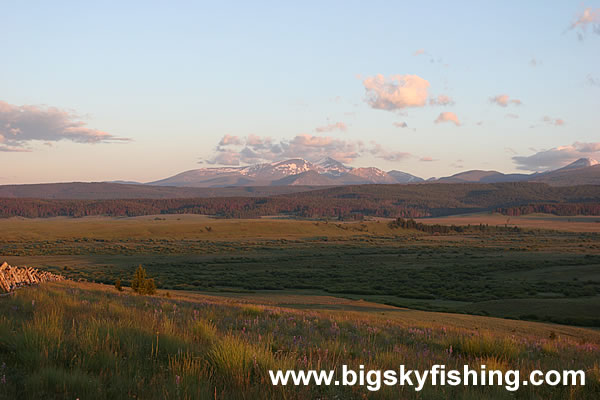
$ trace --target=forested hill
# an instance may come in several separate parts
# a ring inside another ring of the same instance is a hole
[[[359,219],[365,216],[392,217],[414,217],[439,216],[470,212],[491,211],[503,208],[541,204],[579,204],[600,205],[600,185],[553,187],[539,183],[452,184],[436,184],[411,185],[361,185],[340,187],[267,197],[233,197],[158,199],[75,200],[21,199],[8,198],[0,199],[0,217],[18,216],[32,217],[72,216],[77,217],[92,215],[127,216],[162,214],[178,214],[189,213],[213,215],[228,218],[251,218],[270,215],[286,215],[305,218],[324,217],[346,219]],[[591,211],[598,208],[588,207]]]

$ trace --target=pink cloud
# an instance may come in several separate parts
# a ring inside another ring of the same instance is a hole
[[[584,36],[587,32],[587,28],[590,26],[593,32],[600,35],[600,9],[585,8],[583,11],[570,26],[569,30],[579,29],[577,33],[579,40],[583,40]]]
[[[386,79],[383,75],[379,74],[375,76],[366,78],[363,82],[366,91],[367,97],[366,101],[372,108],[393,111],[409,107],[423,107],[426,103],[428,93],[428,89],[430,85],[428,81],[416,75],[393,75]]]
[[[241,137],[236,140],[222,138],[216,147],[214,156],[206,160],[200,161],[211,164],[234,165],[279,161],[292,158],[302,158],[310,161],[314,161],[326,157],[330,157],[342,162],[350,163],[357,158],[367,154],[390,161],[398,161],[411,155],[408,153],[389,150],[374,142],[368,146],[359,140],[343,140],[326,136],[316,136],[308,134],[301,134],[289,139],[283,139],[276,142],[270,138],[253,135],[246,137]]]
[[[450,122],[454,123],[457,127],[461,125],[455,113],[451,112],[441,112],[434,122],[437,124],[437,123]]]
[[[542,119],[543,122],[545,122],[550,125],[559,126],[564,126],[566,123],[563,119],[559,118],[553,118],[549,116],[544,116]]]
[[[419,161],[424,162],[429,162],[438,161],[436,160],[431,157],[421,157],[419,160]]]
[[[490,98],[490,102],[494,103],[502,107],[507,107],[509,104],[520,105],[522,104],[521,100],[517,99],[510,99],[510,97],[506,94],[501,94]]]
[[[326,125],[326,126],[319,127],[315,128],[316,132],[329,132],[337,130],[342,131],[346,131],[347,129],[347,125],[343,122],[337,122],[335,123]]]
[[[403,121],[404,122],[395,122],[392,124],[396,127],[401,128],[406,128],[408,127],[407,123]]]
[[[76,114],[53,107],[30,105],[19,106],[0,101],[0,142],[4,144],[3,151],[18,151],[24,149],[25,144],[34,141],[41,141],[50,142],[64,140],[80,143],[103,143],[117,141],[126,141],[130,139],[117,137],[104,131],[90,128]]]
[[[436,97],[437,98],[432,98],[429,100],[429,104],[432,105],[446,106],[455,104],[454,100],[450,97],[446,95],[442,94],[441,94]]]
[[[239,137],[226,134],[221,140],[219,143],[220,146],[233,145],[240,145],[241,141]]]

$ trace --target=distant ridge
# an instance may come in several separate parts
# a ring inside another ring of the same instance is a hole
[[[273,163],[242,167],[206,168],[187,171],[165,179],[145,184],[127,181],[86,183],[82,182],[18,185],[0,185],[0,198],[81,199],[122,199],[145,198],[152,199],[206,197],[258,197],[301,192],[336,186],[371,184],[456,184],[530,182],[544,183],[554,186],[600,185],[600,164],[595,159],[583,158],[557,170],[530,174],[505,174],[495,171],[472,170],[437,179],[432,178],[425,181],[421,178],[401,171],[393,170],[387,172],[374,167],[358,168],[349,167],[331,158],[327,158],[315,163],[300,159],[294,159]]]
[[[184,172],[158,181],[150,182],[149,185],[169,186],[205,187],[293,185],[329,186],[355,184],[412,184],[426,182],[423,178],[401,171],[386,171],[373,167],[365,167],[355,168],[347,166],[332,158],[328,157],[315,163],[300,159],[293,159],[271,163],[267,163],[241,167],[203,168]],[[597,161],[589,158],[582,158],[558,170],[529,174],[505,174],[498,171],[470,170],[437,179],[428,179],[427,182],[451,183],[495,183],[536,181],[558,186],[580,184],[600,184],[600,175]]]

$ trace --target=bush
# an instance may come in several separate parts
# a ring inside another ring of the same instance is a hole
[[[148,278],[145,270],[140,264],[134,274],[131,284],[132,289],[138,294],[147,295],[152,295],[156,293],[156,285],[153,278]]]
[[[114,285],[116,289],[116,290],[121,291],[123,291],[121,280],[119,278],[115,281]]]

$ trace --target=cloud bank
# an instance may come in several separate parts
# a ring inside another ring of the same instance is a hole
[[[80,117],[72,112],[52,107],[30,105],[16,106],[0,100],[0,151],[27,151],[27,144],[32,141],[53,142],[63,140],[67,140],[78,143],[99,143],[117,141],[125,141],[130,139],[116,137],[106,132],[90,128],[82,121]]]
[[[349,163],[366,154],[389,161],[397,161],[413,156],[409,153],[391,151],[372,141],[369,146],[358,140],[344,140],[326,136],[316,136],[308,134],[302,134],[289,139],[274,140],[269,137],[262,137],[255,135],[244,137],[226,135],[219,141],[213,157],[201,161],[209,164],[232,165],[248,164],[278,161],[291,158],[301,158],[313,161],[327,157],[331,157],[342,162]]]
[[[576,142],[571,145],[555,147],[548,150],[543,150],[529,156],[515,156],[511,158],[516,165],[518,169],[530,171],[542,171],[554,169],[562,167],[579,159],[585,157],[596,158],[600,157],[600,142],[590,142],[588,143]]]

